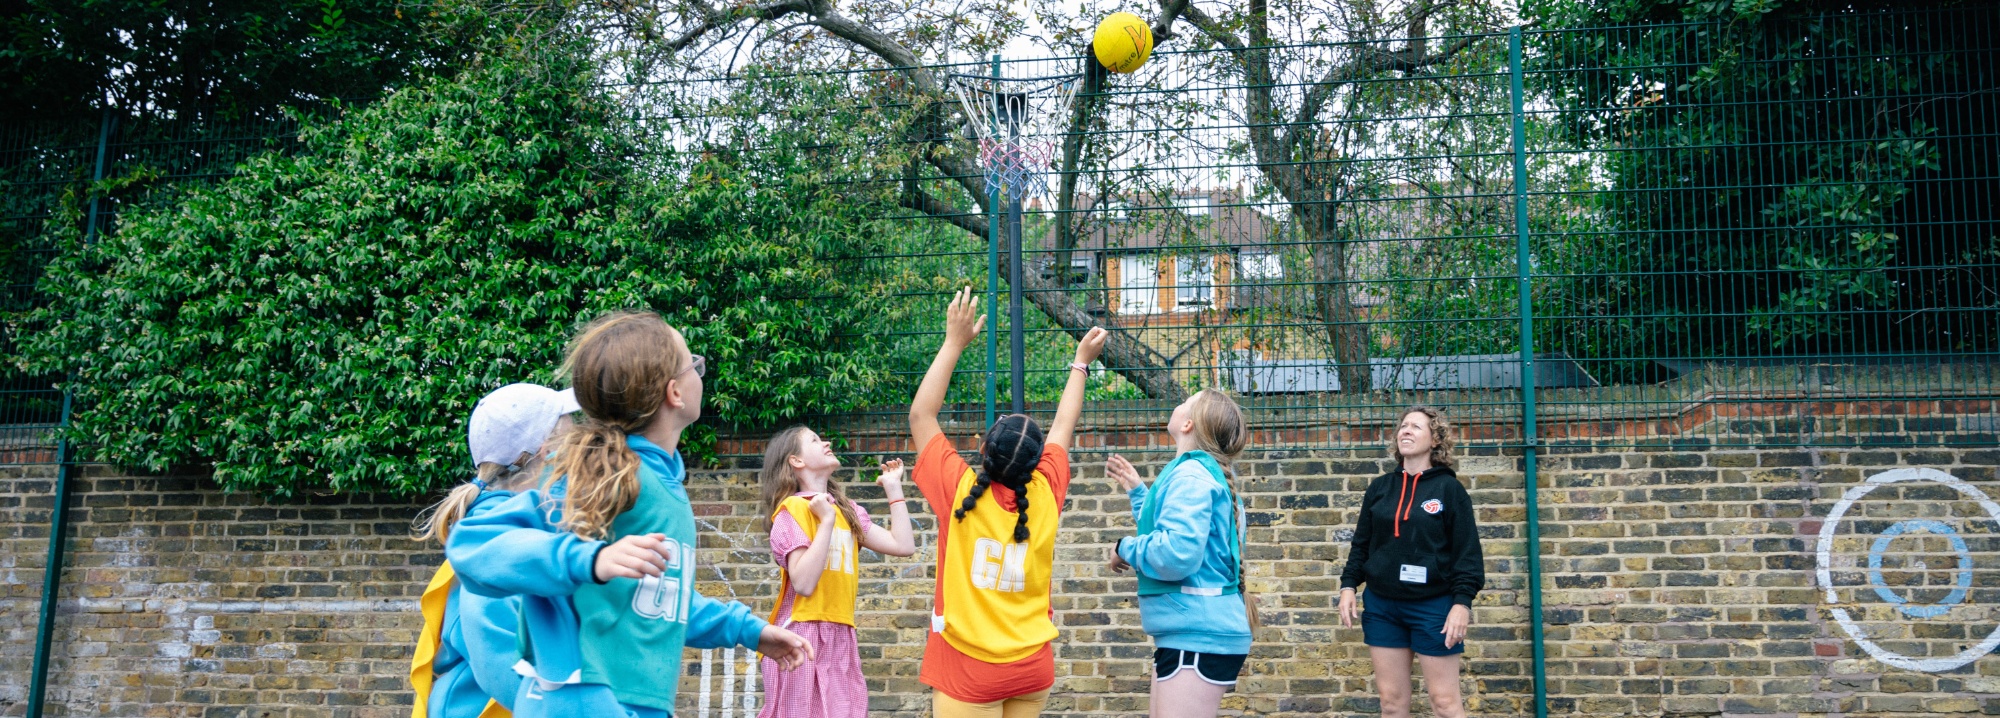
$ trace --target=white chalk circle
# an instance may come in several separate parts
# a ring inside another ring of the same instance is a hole
[[[1925,468],[1900,468],[1874,475],[1860,485],[1847,490],[1829,513],[1821,529],[1817,551],[1817,576],[1828,604],[1837,604],[1838,600],[1831,572],[1831,552],[1835,534],[1844,515],[1853,503],[1881,485],[1906,482],[1933,482],[1949,486],[1982,506],[1994,521],[2000,522],[2000,506],[1973,486],[1942,471]],[[1953,656],[1937,658],[1912,658],[1887,650],[1869,639],[1863,626],[1854,621],[1846,610],[1836,605],[1829,610],[1843,630],[1872,657],[1892,667],[1924,672],[1940,672],[1952,670],[1968,664],[2000,647],[2000,626],[1978,644]],[[1964,593],[1955,590],[1943,603],[1913,608],[1886,589],[1879,577],[1879,558],[1892,536],[1914,529],[1949,537],[1961,561],[1954,582],[1969,588],[1971,577],[1969,551],[1956,533],[1940,522],[1901,522],[1878,538],[1870,553],[1871,582],[1878,593],[1906,614],[1927,616],[1941,614],[1951,605],[1963,601]]]

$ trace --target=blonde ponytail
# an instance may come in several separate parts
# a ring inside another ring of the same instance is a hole
[[[616,516],[633,507],[639,493],[639,458],[626,443],[626,435],[642,431],[651,424],[665,400],[668,382],[679,376],[689,364],[691,356],[680,333],[653,312],[615,312],[591,322],[574,338],[563,366],[585,419],[555,442],[553,479],[561,476],[567,483],[559,525],[583,538],[605,539]]]
[[[442,500],[421,512],[416,519],[416,538],[421,541],[435,540],[440,546],[446,542],[450,531],[476,501],[484,490],[483,485],[491,485],[506,473],[506,467],[493,463],[484,463],[477,468],[477,481],[466,482],[454,488]]]
[[[1240,407],[1229,395],[1215,388],[1207,388],[1197,394],[1190,408],[1192,427],[1190,434],[1199,448],[1210,455],[1223,467],[1234,496],[1241,502],[1240,485],[1233,470],[1233,462],[1249,445],[1249,431]],[[1250,588],[1245,574],[1239,577],[1240,589],[1249,623],[1253,629],[1262,627],[1254,592]],[[1242,524],[1246,517],[1238,515],[1235,522],[1247,548],[1247,527]],[[1248,562],[1241,555],[1239,549],[1239,562]]]

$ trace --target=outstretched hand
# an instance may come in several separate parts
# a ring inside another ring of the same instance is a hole
[[[813,647],[801,637],[787,629],[774,625],[767,625],[760,631],[758,649],[761,654],[775,660],[783,671],[791,671],[816,658]]]
[[[1114,454],[1109,457],[1106,466],[1106,474],[1119,484],[1120,488],[1128,492],[1144,484],[1134,466],[1121,456]]]
[[[1102,327],[1093,327],[1079,340],[1075,355],[1076,363],[1087,365],[1096,359],[1102,352],[1108,339],[1109,331]]]
[[[948,305],[945,327],[946,342],[962,348],[969,345],[983,329],[986,317],[979,311],[977,298],[969,286],[961,289]]]
[[[898,458],[881,463],[881,473],[877,480],[878,485],[882,487],[886,498],[893,501],[902,498],[901,482],[905,473],[905,468],[902,460]]]
[[[593,566],[593,577],[601,584],[615,577],[638,579],[648,576],[661,576],[666,568],[666,560],[661,551],[664,546],[664,534],[631,534],[599,550]]]

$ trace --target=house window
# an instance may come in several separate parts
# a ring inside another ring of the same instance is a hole
[[[1239,255],[1237,273],[1245,283],[1253,283],[1263,281],[1275,281],[1283,278],[1283,270],[1279,255],[1272,253],[1246,253]]]
[[[1119,222],[1131,221],[1137,218],[1138,213],[1131,204],[1123,201],[1109,201],[1103,207],[1106,215],[1110,221]]]
[[[1152,256],[1136,255],[1127,255],[1120,258],[1120,309],[1120,313],[1137,314],[1158,313],[1158,279],[1156,259]]]
[[[1204,217],[1210,215],[1210,197],[1204,193],[1196,195],[1175,196],[1174,205],[1183,213],[1192,217]]]
[[[1214,269],[1213,258],[1207,255],[1178,256],[1175,266],[1177,310],[1189,310],[1213,307],[1214,279]]]

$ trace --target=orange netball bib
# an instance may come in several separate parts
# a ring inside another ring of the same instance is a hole
[[[992,495],[985,496],[960,520],[945,512],[939,520],[951,522],[949,544],[941,561],[942,611],[933,615],[933,629],[963,654],[990,663],[1010,663],[1030,656],[1059,635],[1050,617],[1051,570],[1060,510],[1046,477],[1037,470],[1021,493],[1027,500],[1029,539],[1025,544],[1012,541],[1018,514],[1004,509]],[[960,479],[950,506],[959,507],[976,482],[977,472],[969,469]]]

